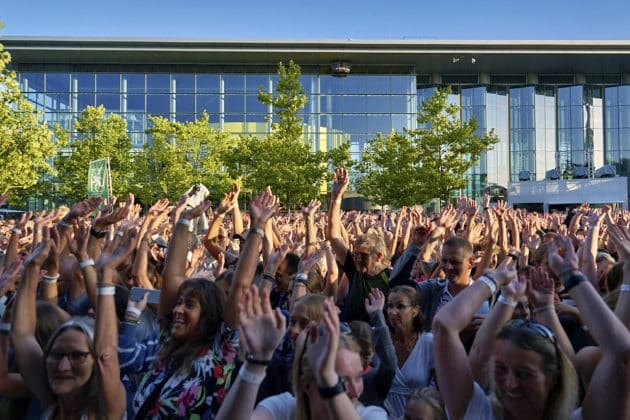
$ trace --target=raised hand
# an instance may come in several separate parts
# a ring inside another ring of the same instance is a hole
[[[483,274],[492,278],[496,281],[498,286],[504,286],[511,282],[516,276],[515,263],[509,258],[505,258],[497,267],[496,269],[486,269]]]
[[[319,208],[321,205],[321,201],[316,199],[312,199],[307,206],[302,208],[302,212],[305,217],[309,217],[313,218],[315,213]]]
[[[578,266],[578,259],[570,239],[564,236],[556,235],[550,243],[548,251],[548,258],[549,266],[557,276],[572,270],[577,270]]]
[[[9,266],[5,268],[4,266],[0,267],[0,296],[4,296],[8,291],[14,291],[21,277],[20,271],[23,266],[23,261],[19,259],[12,262]]]
[[[376,288],[372,288],[368,296],[365,300],[365,306],[366,310],[369,315],[377,311],[382,311],[384,307],[385,303],[385,297],[383,293],[380,289]]]
[[[269,360],[272,358],[274,351],[281,341],[286,331],[286,321],[279,308],[272,310],[269,298],[269,290],[265,288],[262,289],[262,299],[256,286],[252,286],[250,290],[247,290],[244,294],[244,303],[239,303],[238,308],[239,324],[239,328],[247,349],[254,359],[261,360]]]
[[[180,215],[180,218],[188,220],[191,220],[198,217],[208,209],[211,205],[211,201],[207,200],[196,207],[182,211]]]
[[[74,237],[71,236],[69,231],[65,232],[68,247],[71,253],[76,256],[79,261],[83,261],[89,258],[88,249],[89,236],[90,228],[87,223],[79,222],[79,224],[74,226]]]
[[[169,200],[166,198],[162,198],[152,205],[148,211],[148,214],[155,217],[167,210],[169,204]]]
[[[319,325],[312,323],[309,328],[309,340],[307,352],[308,361],[315,376],[318,386],[323,387],[329,387],[334,385],[338,380],[338,376],[335,370],[335,362],[339,343],[340,329],[338,311],[331,298],[324,301],[324,310],[320,316]]]
[[[251,225],[255,228],[264,229],[267,221],[278,211],[279,203],[278,198],[272,194],[271,190],[268,186],[267,189],[252,199],[249,204],[249,212],[251,220]]]
[[[331,198],[338,199],[342,197],[346,190],[349,185],[350,180],[347,169],[343,168],[339,168],[335,170],[334,177],[333,181]]]
[[[528,299],[534,307],[539,307],[553,304],[555,299],[554,280],[549,275],[546,269],[541,267],[537,267],[530,270],[530,274],[527,278],[528,286],[527,293]]]
[[[68,212],[64,218],[64,222],[69,223],[74,220],[78,218],[86,217],[88,215],[94,210],[100,206],[103,201],[103,197],[94,197],[84,200],[73,205],[69,212]]]
[[[47,239],[39,243],[34,249],[24,262],[24,267],[33,267],[39,269],[45,260],[47,259],[52,247],[54,247],[54,240]]]

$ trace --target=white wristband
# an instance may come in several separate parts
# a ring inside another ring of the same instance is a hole
[[[480,281],[484,283],[490,290],[493,295],[495,294],[497,290],[497,286],[495,282],[491,279],[488,277],[484,275],[483,275],[477,279]]]
[[[259,375],[251,372],[246,369],[246,364],[243,364],[240,370],[238,375],[241,379],[244,382],[256,385],[260,385],[263,381],[266,375],[265,374]]]
[[[511,307],[514,308],[516,307],[518,303],[517,301],[506,297],[502,295],[500,295],[497,300],[498,302]]]
[[[630,284],[622,284],[620,287],[620,292],[630,292]]]
[[[132,306],[128,306],[126,310],[127,313],[130,313],[139,318],[142,312],[141,310],[137,308]]]
[[[342,203],[342,199],[337,199],[335,200],[334,201],[335,204],[340,204]]]
[[[305,273],[298,273],[295,278],[296,281],[301,281],[299,280],[306,281],[308,280],[308,275]]]
[[[177,222],[177,224],[186,225],[184,226],[189,226],[191,225],[191,221],[187,219],[179,218]]]
[[[98,287],[97,288],[97,295],[115,295],[115,286],[100,286]]]
[[[44,283],[55,283],[57,282],[59,278],[59,274],[58,274],[54,276],[50,276],[44,275],[42,276],[43,278]]]
[[[94,260],[90,258],[91,259],[88,259],[79,263],[81,269],[91,266],[93,266],[95,265]]]
[[[115,232],[115,235],[121,237],[125,236],[123,235],[125,234],[121,231],[119,230]]]
[[[21,233],[21,229],[16,227],[15,227],[10,230],[14,233],[20,234]]]

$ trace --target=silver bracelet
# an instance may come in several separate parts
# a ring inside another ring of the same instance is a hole
[[[238,375],[244,382],[256,385],[260,385],[265,378],[266,374],[259,375],[251,372],[246,369],[246,364],[243,364],[240,369]]]

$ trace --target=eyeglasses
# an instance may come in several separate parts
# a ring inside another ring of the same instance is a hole
[[[387,310],[398,310],[396,311],[400,312],[404,311],[407,308],[412,306],[414,305],[396,304],[387,304]]]
[[[50,362],[58,363],[64,358],[68,357],[68,360],[72,366],[77,366],[81,365],[86,362],[88,355],[90,355],[90,352],[73,351],[68,353],[58,352],[50,352],[47,356]]]

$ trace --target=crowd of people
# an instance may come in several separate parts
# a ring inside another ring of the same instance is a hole
[[[214,207],[203,197],[208,192],[194,187],[172,205],[165,198],[144,209],[129,194],[124,203],[94,197],[50,212],[26,213],[18,220],[0,222],[1,265],[0,270],[0,418],[64,419],[317,419],[630,419],[630,212],[607,206],[595,209],[583,204],[570,210],[541,214],[494,203],[486,196],[479,202],[464,197],[432,214],[418,206],[383,212],[342,211],[342,199],[350,181],[347,169],[336,169],[327,212],[315,198],[299,212],[284,212],[269,187],[250,200],[245,211],[240,210],[238,184]]]

